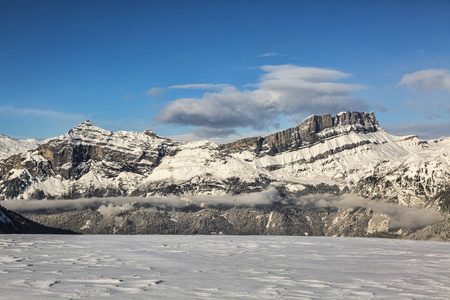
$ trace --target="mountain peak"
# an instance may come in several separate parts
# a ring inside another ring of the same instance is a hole
[[[69,139],[74,141],[85,140],[93,140],[101,138],[101,136],[111,136],[113,133],[110,131],[95,126],[88,120],[87,120],[69,130],[64,136]]]
[[[373,112],[367,113],[367,112],[345,111],[347,112],[342,112],[332,117],[330,114],[318,115],[312,115],[300,123],[297,127],[303,130],[309,130],[317,133],[323,130],[341,125],[343,126],[348,125],[355,125],[363,127],[367,129],[367,131],[377,131],[376,126],[378,126],[378,123]]]
[[[359,132],[364,133],[371,132],[375,132],[379,130],[378,123],[373,112],[368,113],[366,112],[346,111],[333,116],[329,114],[319,115],[311,115],[295,127],[269,135],[264,137],[243,139],[236,142],[223,145],[222,147],[237,150],[243,148],[252,148],[257,152],[264,152],[270,155],[286,151],[295,150],[318,142],[329,137],[344,134],[348,134],[352,132]]]
[[[75,127],[89,127],[93,126],[91,122],[88,120],[87,120],[83,122],[79,125]]]

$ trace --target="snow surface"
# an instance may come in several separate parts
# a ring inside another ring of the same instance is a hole
[[[378,239],[309,237],[255,236],[85,236],[63,235],[2,235],[0,241],[0,298],[5,299],[228,299],[261,299],[272,298],[295,299],[450,299],[450,243],[439,242]]]
[[[103,191],[106,195],[108,189],[126,195],[141,194],[164,196],[171,185],[185,186],[182,191],[187,195],[224,195],[230,180],[239,179],[240,182],[251,184],[270,180],[273,185],[289,185],[288,190],[293,193],[300,191],[304,185],[316,185],[324,183],[331,186],[336,186],[341,190],[355,190],[359,180],[375,175],[386,180],[379,191],[366,190],[365,194],[373,198],[382,194],[384,199],[392,199],[406,206],[419,207],[427,205],[428,201],[447,184],[450,172],[450,138],[426,141],[421,140],[415,136],[395,136],[388,133],[378,126],[376,132],[368,132],[358,129],[361,125],[340,125],[322,130],[317,135],[322,139],[314,144],[305,144],[302,148],[271,155],[259,155],[252,150],[224,151],[215,143],[204,141],[178,143],[158,136],[150,130],[143,132],[113,132],[99,128],[87,121],[69,130],[65,135],[44,141],[55,145],[69,143],[75,145],[93,145],[100,157],[83,162],[76,166],[78,170],[84,169],[82,177],[75,180],[56,176],[45,176],[31,172],[22,168],[26,162],[28,166],[45,165],[49,163],[40,151],[35,150],[22,155],[21,164],[3,176],[2,181],[6,182],[18,178],[25,182],[26,190],[13,199],[28,199],[43,191],[47,198],[64,198],[73,190],[77,190],[82,195],[88,195],[93,191]],[[136,165],[136,170],[124,171],[124,165],[121,156]],[[415,193],[420,184],[425,189],[422,194]],[[69,163],[64,166],[57,173],[66,168],[73,168],[75,164]],[[393,183],[396,189],[383,189]]]
[[[41,142],[35,139],[28,139],[24,140],[16,139],[10,137],[2,134],[0,134],[0,159],[3,159],[15,154],[20,153],[26,152],[33,149],[37,148]]]
[[[13,225],[14,225],[12,221],[1,211],[0,212],[0,223],[7,223]]]

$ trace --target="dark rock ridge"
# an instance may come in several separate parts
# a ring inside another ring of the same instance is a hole
[[[334,136],[351,132],[374,132],[378,130],[378,123],[373,113],[359,112],[344,112],[332,117],[330,114],[320,115],[314,115],[306,119],[295,127],[263,137],[255,137],[243,139],[228,144],[222,145],[223,149],[231,151],[252,150],[260,154],[264,153],[272,155],[286,151],[291,151],[310,146],[323,140]],[[340,129],[338,130],[332,130],[339,126],[348,126]]]
[[[292,196],[300,189],[304,193],[345,193],[350,191],[358,193],[366,198],[380,199],[408,206],[427,205],[434,196],[449,184],[444,150],[441,157],[436,158],[432,168],[425,164],[412,168],[399,168],[393,173],[389,162],[401,159],[414,151],[434,147],[437,142],[428,144],[415,138],[403,139],[389,135],[381,129],[373,113],[357,112],[344,112],[337,115],[311,116],[293,128],[263,137],[254,137],[223,145],[205,142],[179,143],[160,137],[150,130],[143,132],[113,132],[96,127],[87,121],[75,127],[62,136],[51,139],[32,151],[14,155],[0,161],[0,199],[69,199],[97,197],[134,196],[203,195],[240,194],[260,192],[274,185],[279,191]],[[398,179],[392,180],[394,174]]]
[[[64,135],[47,141],[31,151],[14,155],[0,161],[0,199],[68,199],[124,196],[131,197],[143,196],[145,203],[134,203],[118,214],[108,215],[102,213],[99,206],[63,211],[24,211],[25,216],[46,226],[41,226],[3,209],[6,221],[0,229],[4,232],[43,233],[52,232],[47,226],[83,233],[158,234],[258,234],[368,236],[450,239],[449,163],[448,163],[450,139],[426,142],[414,137],[403,138],[390,135],[381,129],[373,113],[345,112],[337,115],[311,116],[293,128],[263,137],[254,137],[219,146],[206,141],[179,143],[159,136],[150,130],[142,132],[111,132],[94,126],[87,120]],[[388,227],[389,217],[364,207],[348,209],[297,204],[300,197],[327,197],[331,194],[337,197],[350,191],[366,198],[412,207],[435,208],[445,217],[444,221],[424,228],[400,230]],[[265,206],[241,206],[237,197],[235,206],[197,206],[189,204],[183,208],[165,208],[151,205],[151,196],[157,196],[155,201],[178,194],[182,200],[191,196],[209,197],[207,203],[215,202],[214,195],[228,195],[246,194],[250,202],[270,199],[257,194],[273,188],[281,200]]]
[[[0,234],[12,234],[16,233],[25,234],[73,234],[76,233],[70,230],[61,229],[43,225],[30,220],[26,218],[19,214],[0,206]]]
[[[90,172],[101,178],[116,178],[121,174],[133,174],[145,177],[153,171],[165,158],[176,155],[180,150],[180,144],[159,136],[150,130],[141,133],[131,132],[113,132],[93,126],[89,121],[85,121],[62,136],[54,138],[39,146],[32,155],[17,154],[0,161],[0,199],[20,198],[34,182],[58,178],[76,183],[81,177]],[[355,112],[345,112],[332,117],[331,115],[311,116],[294,128],[283,131],[264,137],[257,137],[245,139],[229,144],[219,146],[217,155],[219,159],[226,158],[227,153],[248,149],[256,152],[258,156],[275,154],[311,146],[322,141],[336,136],[353,132],[376,132],[378,124],[373,113]],[[64,194],[58,194],[58,198],[102,197],[106,196],[159,194],[164,195],[172,193],[177,194],[191,190],[187,181],[176,186],[172,184],[161,186],[160,182],[150,183],[145,187],[141,187],[130,191],[120,183],[114,187],[79,186],[73,183]],[[256,190],[241,189],[242,184],[235,180],[236,184],[231,186],[228,181],[216,184],[216,180],[212,179],[211,184],[224,191],[245,192],[258,191],[266,187],[269,182],[263,177],[259,178]],[[360,146],[366,142],[337,147],[306,161],[300,161],[296,163],[306,163],[323,158],[334,153]],[[36,199],[53,198],[52,194],[36,187],[27,198]],[[14,176],[13,170],[23,170],[20,176]],[[268,166],[267,170],[275,170],[278,166]]]
[[[90,171],[95,170],[102,177],[114,177],[123,172],[129,172],[142,175],[149,172],[156,167],[164,156],[174,155],[177,151],[174,147],[175,143],[169,139],[160,137],[150,130],[130,135],[126,133],[115,133],[93,126],[88,120],[66,132],[64,136],[54,138],[39,146],[31,158],[23,153],[14,155],[6,159],[0,161],[0,198],[15,198],[24,193],[29,185],[38,180],[45,180],[54,177],[75,181]],[[88,194],[81,194],[75,190],[69,190],[62,198],[74,198],[94,196],[112,196],[121,195],[120,191],[115,190],[105,191],[89,190]],[[43,191],[37,190],[29,197],[34,199],[53,198]],[[5,180],[12,170],[26,170],[27,172],[10,180]],[[125,143],[117,145],[117,140]]]

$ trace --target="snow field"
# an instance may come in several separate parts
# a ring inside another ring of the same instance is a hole
[[[270,236],[93,236],[45,235],[2,235],[0,239],[0,299],[122,299],[126,298],[143,299],[263,299],[273,298],[294,299],[448,299],[450,295],[450,243],[378,239]]]

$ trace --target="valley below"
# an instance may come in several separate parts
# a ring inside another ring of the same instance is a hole
[[[449,220],[434,210],[427,210],[407,208],[397,205],[381,205],[376,202],[359,203],[353,199],[353,203],[345,200],[345,196],[341,197],[326,195],[312,199],[303,199],[302,203],[279,202],[268,204],[245,205],[241,204],[193,204],[182,206],[170,206],[144,201],[126,202],[122,199],[97,199],[97,201],[88,201],[76,209],[70,208],[27,210],[20,213],[26,218],[50,228],[56,228],[69,232],[84,234],[157,234],[198,235],[283,235],[361,237],[371,237],[446,240],[450,240]],[[338,208],[339,204],[346,206]]]

